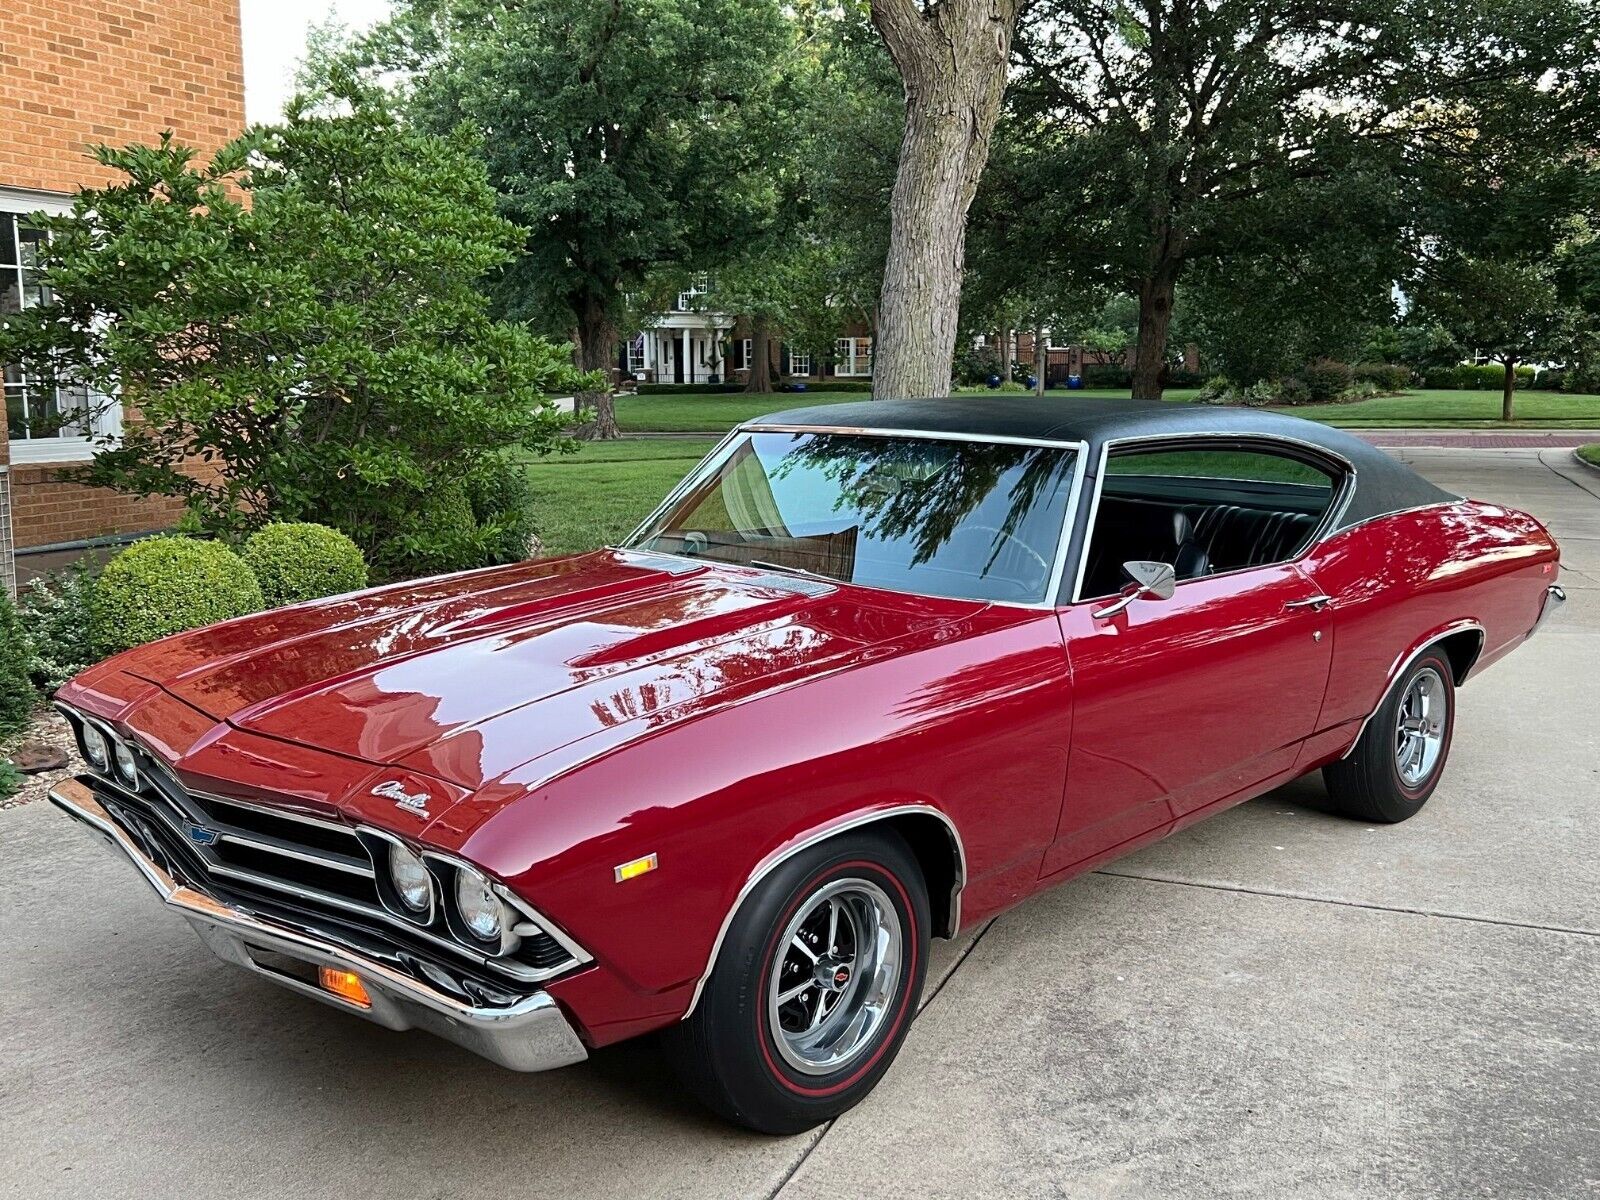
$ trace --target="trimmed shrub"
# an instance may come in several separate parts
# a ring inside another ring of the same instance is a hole
[[[258,581],[266,607],[277,607],[360,589],[367,584],[367,566],[361,551],[347,535],[326,526],[308,522],[268,524],[254,533],[245,541],[241,554]]]
[[[401,528],[379,543],[371,556],[372,565],[380,578],[391,579],[446,573],[485,565],[485,551],[466,487],[461,481],[451,481],[438,487],[414,510]]]
[[[1167,374],[1165,386],[1173,388],[1180,388],[1201,387],[1207,382],[1207,378],[1203,373],[1196,371],[1189,371],[1181,368],[1169,370]]]
[[[1105,389],[1113,389],[1130,388],[1132,384],[1132,371],[1125,366],[1110,364],[1090,364],[1084,366],[1081,373],[1086,388]]]
[[[110,559],[95,584],[91,612],[91,637],[98,653],[113,654],[182,631],[259,611],[264,605],[261,587],[242,558],[222,543],[164,536],[134,544]]]
[[[18,614],[8,595],[0,588],[0,737],[10,737],[27,727],[39,698],[29,674],[30,648]]]
[[[17,608],[29,645],[30,657],[28,670],[34,684],[47,694],[100,659],[92,637],[92,611],[95,577],[87,568],[80,564],[65,572],[56,572],[36,581],[19,595]]]
[[[1501,365],[1492,363],[1483,365],[1463,364],[1429,371],[1425,376],[1424,382],[1426,387],[1433,389],[1501,391],[1504,385],[1504,369]],[[1516,386],[1520,389],[1529,388],[1535,377],[1535,369],[1530,366],[1515,367]]]
[[[744,385],[739,383],[662,383],[641,382],[636,386],[639,395],[730,394],[744,391]]]
[[[1371,362],[1358,364],[1352,369],[1355,381],[1368,381],[1378,390],[1385,392],[1398,392],[1410,387],[1412,376],[1410,368],[1399,364]]]
[[[1291,406],[1305,405],[1314,402],[1308,384],[1300,378],[1290,377],[1278,382],[1276,386],[1277,398],[1275,402]]]
[[[1332,359],[1319,359],[1307,364],[1296,373],[1296,377],[1304,384],[1311,403],[1326,403],[1340,398],[1350,387],[1353,380],[1353,371],[1349,365]]]

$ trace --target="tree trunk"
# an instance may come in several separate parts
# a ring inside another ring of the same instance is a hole
[[[1000,332],[1000,374],[1003,382],[1008,383],[1012,381],[1013,367],[1013,331],[1007,327],[1003,327]]]
[[[1502,409],[1502,421],[1509,422],[1514,419],[1515,365],[1516,359],[1505,359],[1504,364],[1503,402]]]
[[[1138,400],[1161,400],[1163,392],[1168,340],[1176,283],[1181,264],[1164,245],[1157,255],[1153,268],[1141,282],[1139,296],[1139,322],[1132,381],[1132,398]]]
[[[575,348],[576,365],[583,373],[600,373],[602,385],[596,390],[579,392],[574,401],[575,415],[587,409],[593,409],[593,418],[577,427],[577,436],[586,440],[612,440],[621,437],[616,420],[613,394],[609,384],[610,372],[617,350],[617,331],[611,319],[608,307],[597,299],[586,298],[576,306],[578,314],[577,344]]]
[[[906,114],[891,202],[891,236],[878,308],[873,397],[948,396],[950,389],[962,278],[967,215],[986,162],[1006,83],[1009,53],[1021,0],[945,0],[925,8],[916,0],[871,0],[871,15],[903,80]]]
[[[1043,395],[1045,390],[1045,378],[1048,361],[1048,342],[1044,328],[1035,328],[1034,333],[1034,391],[1036,395]]]
[[[748,373],[744,393],[772,393],[772,385],[769,365],[770,345],[770,324],[767,317],[758,315],[751,319],[751,351],[750,360],[747,364]]]

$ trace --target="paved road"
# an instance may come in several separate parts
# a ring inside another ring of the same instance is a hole
[[[720,1127],[682,1099],[649,1045],[616,1048],[581,1066],[537,1078],[504,1073],[424,1035],[380,1031],[216,965],[179,920],[160,913],[134,874],[40,804],[0,816],[0,1196],[657,1197],[1326,1197],[1600,1196],[1600,684],[1600,477],[1581,473],[1566,452],[1416,450],[1399,452],[1443,485],[1538,512],[1564,541],[1570,602],[1558,623],[1464,691],[1450,772],[1425,813],[1403,827],[1375,829],[1325,816],[1317,782],[1300,782],[1026,904],[940,953],[935,990],[894,1069],[869,1101],[822,1133],[768,1140]]]

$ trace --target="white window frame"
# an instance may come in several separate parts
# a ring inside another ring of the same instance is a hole
[[[636,374],[646,370],[646,335],[641,332],[627,342],[627,369],[629,373]]]
[[[810,376],[812,372],[812,355],[809,351],[805,352],[799,352],[790,348],[789,353],[789,360],[790,368],[788,373],[792,376]]]
[[[866,377],[872,375],[872,355],[873,339],[869,337],[841,337],[836,339],[835,348],[835,375],[839,377]]]
[[[97,393],[89,393],[87,400],[93,414],[93,434],[86,436],[43,438],[9,438],[10,461],[14,464],[82,462],[91,459],[96,449],[119,443],[123,425],[122,404],[110,402],[111,398]],[[72,210],[71,198],[57,194],[0,188],[0,212],[20,216],[41,212],[53,215],[65,215]]]
[[[741,369],[748,370],[752,369],[753,355],[753,338],[747,337],[739,340],[739,360],[735,365],[735,369]]]

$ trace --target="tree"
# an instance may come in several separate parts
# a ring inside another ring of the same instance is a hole
[[[958,327],[968,214],[989,154],[990,142],[1006,86],[1007,66],[1021,0],[943,0],[923,6],[915,0],[871,0],[871,15],[902,77],[906,116],[890,208],[891,232],[879,304],[874,359],[874,396],[947,396]]]
[[[1588,5],[1577,0],[1442,9],[1426,0],[1297,0],[1266,5],[1247,0],[1194,4],[1189,0],[1039,0],[1018,46],[1019,74],[1010,93],[1018,121],[1050,134],[1056,213],[1078,216],[1077,224],[1041,229],[1043,241],[1088,229],[1095,238],[1082,244],[1084,265],[1140,297],[1140,323],[1135,355],[1134,395],[1160,397],[1175,293],[1187,267],[1200,260],[1220,261],[1250,249],[1238,236],[1287,197],[1355,168],[1378,182],[1375,200],[1414,177],[1417,164],[1431,156],[1471,157],[1480,101],[1493,104],[1505,93],[1526,101],[1533,85],[1554,80],[1553,94],[1582,87],[1560,69],[1585,53]]]
[[[506,214],[526,230],[523,247],[496,287],[506,313],[553,334],[574,333],[578,366],[587,372],[608,371],[616,365],[619,323],[627,313],[627,298],[662,270],[708,270],[728,255],[771,205],[771,189],[744,127],[746,109],[757,110],[771,77],[770,63],[788,50],[788,31],[775,0],[540,0],[403,0],[392,20],[368,39],[363,52],[373,68],[401,73],[415,118],[440,132],[464,121],[483,134],[480,150]],[[594,392],[593,437],[618,436],[608,390]]]
[[[125,399],[135,411],[118,444],[99,447],[81,481],[140,495],[180,496],[208,532],[232,537],[272,519],[314,519],[344,530],[382,567],[404,572],[419,538],[449,538],[480,562],[500,533],[495,515],[480,524],[469,511],[449,528],[410,530],[441,494],[500,470],[503,450],[547,451],[558,445],[561,419],[546,402],[547,391],[576,383],[562,349],[494,319],[476,282],[509,261],[523,233],[499,215],[471,134],[441,137],[406,128],[376,97],[350,87],[340,115],[316,115],[292,105],[286,122],[232,142],[203,167],[167,134],[157,146],[98,147],[96,160],[123,175],[120,182],[79,193],[70,214],[41,221],[52,235],[40,252],[50,302],[6,316],[0,327],[0,356],[53,383]]]
[[[1504,258],[1479,258],[1457,253],[1432,267],[1420,308],[1426,315],[1452,331],[1460,342],[1504,366],[1502,419],[1509,422],[1514,416],[1515,366],[1525,363],[1562,358],[1570,353],[1584,320],[1580,311],[1561,301],[1550,265]]]

